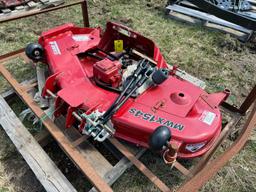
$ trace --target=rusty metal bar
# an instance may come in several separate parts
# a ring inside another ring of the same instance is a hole
[[[249,108],[250,108],[254,101],[256,101],[256,84],[254,87],[248,95],[245,100],[242,104],[240,108],[237,108],[233,106],[226,102],[224,102],[223,101],[222,106],[225,108],[231,111],[232,112],[237,113],[241,113],[239,114],[245,115]]]
[[[162,191],[165,192],[169,192],[171,191],[168,186],[167,186],[156,176],[141,162],[124,146],[117,140],[115,138],[111,138],[110,141],[119,151],[137,167],[144,175]]]
[[[46,90],[47,94],[49,94],[52,98],[56,99],[57,97],[57,95],[53,93],[48,89]]]
[[[255,100],[256,102],[256,84],[249,94],[243,103],[240,108],[241,113],[244,114],[245,114],[250,107],[253,103]]]
[[[183,185],[176,191],[178,192],[193,192],[197,191],[210,179],[233,157],[243,148],[247,141],[253,129],[255,128],[256,124],[256,101],[253,105],[252,110],[242,130],[238,139],[221,155],[202,168],[202,170],[200,171],[195,175],[191,178]]]
[[[6,18],[0,19],[0,23],[2,23],[15,20],[28,17],[37,15],[42,14],[44,13],[53,11],[61,9],[66,8],[77,5],[82,4],[87,0],[80,0],[78,1],[73,3],[67,4],[62,5],[54,7],[41,10],[36,10],[32,11],[19,14],[12,16]]]
[[[87,0],[84,0],[81,4],[82,13],[83,17],[84,26],[87,27],[91,26],[90,25],[89,20],[88,7]]]
[[[235,127],[240,120],[241,119],[241,115],[238,115],[237,113],[237,115],[233,117],[233,118],[223,129],[220,135],[213,145],[211,149],[204,155],[202,157],[196,166],[192,168],[192,169],[190,172],[189,177],[192,177],[198,172],[207,164],[218,148],[221,144],[227,137],[230,133],[233,127]]]
[[[174,163],[174,167],[180,171],[183,175],[188,176],[190,173],[190,171],[177,161]]]
[[[108,184],[99,176],[89,162],[76,150],[74,148],[72,144],[60,130],[54,123],[34,101],[26,91],[22,90],[21,86],[5,67],[1,63],[0,66],[0,72],[3,76],[11,85],[15,90],[17,93],[34,113],[39,119],[41,119],[46,128],[59,144],[61,147],[66,153],[81,170],[89,180],[99,191],[110,192],[112,192],[112,190]]]
[[[14,57],[16,57],[21,54],[23,54],[25,49],[24,48],[11,52],[7,53],[3,55],[0,55],[0,62],[5,62],[3,61],[9,60]]]
[[[241,112],[239,108],[237,108],[234,106],[226,102],[223,102],[221,105],[221,106],[231,112],[236,113],[240,113],[241,115]]]
[[[40,10],[36,10],[19,14],[2,19],[0,19],[0,23],[4,23],[7,22],[24,18],[41,14],[54,11],[57,10],[66,8],[80,4],[81,6],[82,11],[83,15],[83,22],[85,27],[89,27],[89,18],[88,11],[87,0],[80,0],[78,1],[73,3],[67,4],[62,5],[46,9]],[[10,56],[14,55],[17,53],[22,53],[24,52],[24,48],[23,48],[16,51],[2,55],[0,55],[0,61],[6,60],[4,59],[6,58],[10,59]]]
[[[34,83],[22,86],[22,89],[27,92],[32,89],[36,87],[38,84],[37,82]]]

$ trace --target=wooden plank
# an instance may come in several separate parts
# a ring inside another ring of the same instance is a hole
[[[103,177],[105,174],[111,170],[113,166],[102,156],[90,143],[85,140],[89,137],[85,135],[81,136],[81,134],[73,128],[67,130],[64,128],[65,123],[65,119],[62,117],[56,120],[56,124],[60,127],[62,131],[71,141],[75,140],[76,141],[72,142],[73,147],[78,147],[78,149],[83,156],[88,159],[88,160],[95,168],[99,175]],[[43,147],[47,145],[52,139],[51,135],[50,134],[47,130],[43,129],[40,133],[36,134],[35,137],[36,141]],[[3,95],[8,96],[14,92],[7,92]],[[80,145],[82,146],[77,146]]]
[[[10,14],[12,11],[9,9],[2,9],[1,11],[5,14]]]
[[[110,167],[106,169],[105,168],[106,172],[103,168],[101,171],[102,172],[101,174],[109,185],[111,185],[129,168],[133,165],[126,157],[123,157],[113,168],[107,161],[106,167]],[[48,131],[44,129],[40,133],[35,136],[36,141],[40,142],[39,143],[42,147],[46,146],[49,142],[51,137]],[[72,143],[75,148],[83,142],[85,142],[88,137],[85,135],[83,135]],[[140,149],[142,150],[139,150],[135,156],[137,157],[135,158],[140,158],[144,153],[147,150],[143,149]],[[5,92],[4,95],[8,97],[14,93],[13,89],[12,91]],[[64,126],[64,121],[61,117],[59,120],[62,127]],[[90,191],[92,192],[97,190],[93,187]],[[23,82],[23,84],[26,84],[27,80],[26,82]],[[89,154],[83,153],[86,155],[91,155]],[[103,165],[104,165],[104,161],[103,163],[99,163]],[[93,154],[92,157],[94,156]]]
[[[23,125],[12,110],[8,105],[4,99],[0,95],[0,122],[3,128],[16,147],[41,183],[48,192],[66,192],[68,191],[73,192],[77,191],[75,189],[66,178],[52,161],[46,153],[36,141],[26,128]]]
[[[101,169],[101,176],[104,176],[104,180],[106,180],[109,185],[111,185],[129,168],[133,165],[126,157],[124,157],[113,167],[107,162],[106,166],[104,166],[104,169]],[[44,129],[45,130],[43,130],[35,136],[36,141],[43,147],[47,145],[49,142],[51,137],[48,131]],[[83,135],[72,143],[73,146],[76,147],[82,143],[85,142],[88,137],[89,136]],[[142,149],[136,153],[136,158],[139,158],[144,154],[145,150],[146,149]],[[12,89],[12,91],[5,92],[4,95],[8,97],[14,93]],[[61,124],[62,128],[64,125],[64,121],[63,119],[59,120],[62,121]],[[97,190],[93,187],[90,191],[92,192]],[[105,164],[103,163],[105,162],[99,163],[103,165]],[[26,82],[22,83],[25,84],[26,84]],[[110,142],[109,145],[112,145]],[[85,157],[86,155],[86,153],[85,152]],[[89,154],[87,154],[87,155],[91,155]],[[92,158],[94,156],[93,154]]]
[[[230,33],[230,34],[235,36],[242,41],[248,41],[251,36],[253,33],[253,31],[240,26],[222,19],[210,14],[191,8],[175,4],[166,7],[167,10],[169,10],[169,15],[174,18],[188,22],[193,24],[197,22],[194,18],[202,20],[202,24],[210,29],[216,29],[223,32]]]
[[[88,161],[99,175],[99,176],[103,177],[107,172],[111,170],[113,166],[109,163],[101,153],[91,144],[87,141],[85,141],[78,146],[72,146],[75,148],[79,151],[82,156],[88,160]],[[82,137],[78,130],[73,127],[72,127],[68,129],[65,128],[65,118],[62,116],[55,120],[55,123],[70,141],[72,143],[78,139]]]
[[[26,4],[31,8],[35,8],[38,4],[33,1],[31,1]]]
[[[111,170],[104,175],[104,180],[106,180],[109,185],[113,185],[116,181],[117,179],[121,177],[124,172],[133,165],[126,157],[123,157]],[[138,159],[145,153],[146,149],[142,149],[135,155]],[[93,188],[88,192],[95,192],[98,191],[94,188]]]
[[[72,160],[76,163],[76,164],[87,177],[95,186],[99,191],[109,192],[111,191],[112,192],[112,190],[108,184],[100,177],[91,164],[75,149],[74,148],[70,142],[66,137],[54,123],[50,118],[46,117],[47,116],[33,100],[29,95],[29,94],[25,92],[21,89],[20,85],[17,81],[3,65],[0,65],[0,71],[1,73],[4,77],[12,86],[18,94],[31,109],[34,113],[39,119],[43,119],[43,123],[50,133],[55,139],[59,144],[61,147],[70,158]]]
[[[6,100],[11,99],[12,96],[15,95],[15,92],[12,88],[7,91],[2,93],[0,93],[0,95]],[[23,89],[25,85],[25,87],[28,86],[29,86],[35,83],[36,81],[35,77],[34,79],[28,80],[26,80],[20,83],[22,86]]]
[[[194,18],[194,17],[189,16],[176,12],[170,11],[169,15],[173,18],[178,20],[180,21],[187,22],[193,24],[202,24],[202,20]]]
[[[89,136],[88,135],[84,135],[82,136],[73,142],[72,143],[73,146],[76,147],[87,140]]]
[[[43,147],[44,147],[53,140],[53,139],[50,134],[46,129],[43,129],[43,130],[39,132],[39,133],[34,136],[35,140]]]
[[[226,33],[230,33],[232,35],[237,37],[241,39],[246,39],[248,38],[248,34],[244,33],[234,29],[224,26],[219,25],[215,23],[210,22],[206,22],[205,21],[204,26],[214,30],[218,30],[223,32]]]
[[[112,154],[114,155],[112,156],[119,160],[123,158],[124,156],[116,147],[111,144],[109,140],[105,140],[103,143],[104,147]],[[135,151],[135,155],[136,153],[137,152],[139,151]]]
[[[16,5],[15,10],[20,11],[24,10],[25,12],[26,6],[20,5],[21,6],[17,6]]]
[[[143,174],[162,191],[165,192],[170,192],[171,190],[156,176],[141,162],[122,144],[116,139],[115,138],[111,138],[110,140],[112,144],[120,150],[120,152],[122,152],[126,158],[130,160]]]
[[[89,142],[85,141],[88,137],[85,135],[81,136],[81,135],[77,130],[73,128],[69,129],[65,129],[65,121],[64,117],[61,117],[57,119],[55,123],[59,126],[61,130],[70,140],[75,142],[72,142],[73,147],[78,147],[78,149],[83,156],[88,159],[88,160],[96,170],[99,175],[103,177],[105,174],[111,170],[113,166],[102,156]],[[35,137],[35,138],[39,144],[43,147],[47,145],[51,140],[50,133],[46,130],[45,129],[38,133]],[[13,93],[13,90],[5,93],[4,96],[8,96]],[[28,81],[26,81],[22,83],[26,86],[27,82]],[[81,143],[84,142],[83,144]],[[80,145],[82,146],[77,146]]]

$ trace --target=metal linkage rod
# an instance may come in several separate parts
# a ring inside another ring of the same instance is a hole
[[[140,74],[144,68],[145,67],[140,67],[143,66],[146,60],[144,58],[143,60],[139,62],[138,67],[134,73],[133,74],[132,78],[122,92],[117,98],[111,106],[105,113],[103,116],[103,119],[107,117],[110,112],[111,114],[111,112],[122,99],[133,84],[136,79]]]
[[[147,67],[149,62],[144,59],[139,63],[139,64],[137,69],[135,71],[132,76],[132,78],[124,90],[116,100],[102,117],[102,124],[105,124],[112,116],[130,97],[140,86],[142,86],[145,81],[146,81],[147,77],[145,74],[141,74],[143,70],[145,70]],[[128,90],[132,88],[132,90],[130,91]],[[139,75],[142,75],[140,78]]]

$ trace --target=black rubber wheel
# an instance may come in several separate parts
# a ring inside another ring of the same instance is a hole
[[[154,83],[158,85],[161,84],[168,78],[169,74],[168,70],[161,68],[163,69],[159,69],[154,72],[152,76],[152,79]]]
[[[41,61],[43,60],[44,52],[44,51],[43,47],[39,44],[35,43],[32,43],[26,46],[28,47],[25,48],[25,52],[27,56],[27,57],[36,62]]]
[[[170,141],[171,137],[171,132],[169,128],[165,126],[160,126],[158,127],[157,127],[150,137],[149,140],[149,145],[150,149],[154,150],[155,151],[161,151],[166,144]]]

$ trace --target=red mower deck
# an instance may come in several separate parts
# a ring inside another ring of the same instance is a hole
[[[169,145],[175,145],[178,149],[178,158],[191,158],[199,156],[208,151],[221,132],[221,127],[222,118],[219,107],[222,102],[229,96],[230,92],[226,89],[222,92],[210,94],[189,82],[176,76],[174,71],[169,69],[159,49],[153,41],[126,27],[115,23],[108,23],[104,34],[100,28],[80,28],[70,24],[63,25],[42,33],[38,44],[30,44],[27,48],[27,55],[34,60],[41,60],[49,66],[50,72],[43,91],[43,97],[48,97],[56,94],[55,111],[55,116],[66,115],[66,127],[68,128],[76,123],[76,118],[73,114],[79,113],[81,120],[78,129],[85,134],[92,136],[99,141],[103,141],[110,136],[114,136],[144,147],[149,147],[150,139],[157,128],[165,126],[170,132]],[[144,76],[149,76],[141,86],[144,90],[138,90],[121,105],[105,123],[109,125],[111,130],[91,124],[104,124],[99,120],[112,106],[115,101],[125,88],[125,84],[129,83],[128,79],[133,77],[133,73],[138,69],[142,58],[150,63],[145,70],[153,72],[142,72],[138,75],[138,79]],[[166,70],[169,74],[164,81],[159,84],[154,82],[155,74],[160,70]],[[115,45],[117,41],[121,42],[121,52],[115,51]],[[39,57],[32,54],[37,51]],[[144,57],[138,57],[137,52]]]

